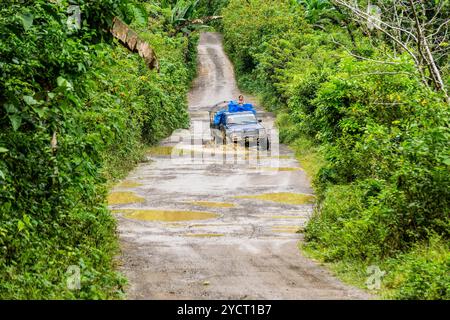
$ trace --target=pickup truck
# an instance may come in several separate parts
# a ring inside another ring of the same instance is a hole
[[[215,143],[219,142],[224,144],[231,143],[240,143],[246,146],[256,145],[259,148],[263,150],[269,150],[270,146],[269,136],[266,130],[262,124],[262,120],[257,119],[256,111],[251,104],[238,105],[233,101],[224,101],[213,106],[211,111],[209,111],[210,119],[210,125],[212,137]],[[224,107],[224,103],[228,105],[228,108]]]

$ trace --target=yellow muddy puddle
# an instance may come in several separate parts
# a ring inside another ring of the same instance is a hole
[[[314,202],[315,197],[309,194],[291,193],[284,192],[282,193],[270,193],[255,195],[236,196],[235,198],[248,199],[254,199],[270,201],[281,203],[296,205],[306,204]]]
[[[224,236],[224,234],[208,233],[187,233],[183,236],[194,237],[207,238],[216,237],[220,237]]]
[[[220,202],[199,201],[191,201],[193,202],[189,202],[193,205],[206,207],[217,208],[232,208],[236,206],[232,203]]]
[[[151,210],[141,209],[143,210],[135,209],[124,209],[119,212],[123,212],[125,217],[127,218],[146,221],[158,221],[173,222],[180,221],[197,220],[201,220],[210,219],[218,217],[218,215],[213,213],[208,212],[188,211],[182,211],[160,210]]]
[[[122,204],[140,203],[145,201],[145,199],[139,196],[132,192],[113,192],[108,195],[107,200],[109,205]]]
[[[273,228],[272,226],[272,231],[278,233],[298,233],[298,232],[300,228],[299,226],[274,226]]]
[[[147,149],[146,154],[152,156],[167,156],[171,155],[174,148],[173,146],[154,146]]]
[[[191,145],[182,146],[181,150],[182,150],[186,153],[192,152],[196,152],[200,154],[223,155],[241,155],[247,157],[252,156],[256,157],[259,154],[254,150],[250,151],[250,150],[244,147],[237,145],[232,144],[220,145],[216,145],[207,145],[201,146],[195,145],[189,146]]]
[[[116,185],[117,187],[126,188],[132,188],[142,186],[143,184],[133,181],[129,180],[125,180]]]

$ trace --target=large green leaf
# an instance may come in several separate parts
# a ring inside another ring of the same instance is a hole
[[[38,114],[39,118],[43,118],[44,117],[46,112],[48,108],[41,108],[37,107],[32,109]]]
[[[25,225],[23,221],[21,220],[19,220],[17,225],[18,229],[19,232],[23,230],[25,227]]]
[[[18,131],[17,130],[20,126],[22,122],[22,118],[21,116],[17,114],[12,114],[14,115],[9,115],[9,118],[14,131]]]
[[[148,16],[146,9],[141,5],[136,5],[130,4],[134,16],[134,20],[137,25],[142,26],[147,26]]]
[[[25,12],[20,14],[19,13],[19,17],[22,21],[22,24],[26,32],[27,31],[31,28],[31,27],[33,24],[34,17],[32,13],[30,12]]]
[[[32,96],[28,96],[26,95],[24,96],[23,97],[23,98],[26,104],[30,105],[34,105],[38,103]]]
[[[70,81],[61,76],[60,75],[57,79],[57,85],[60,87],[64,87],[68,90],[72,90],[73,88],[73,87]]]

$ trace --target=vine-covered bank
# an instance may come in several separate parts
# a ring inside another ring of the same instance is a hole
[[[188,27],[178,33],[174,31],[186,5],[177,7],[171,1],[103,0],[89,1],[5,0],[0,3],[0,183],[0,298],[45,298],[116,298],[122,295],[125,279],[115,271],[114,258],[118,248],[114,220],[105,203],[107,181],[120,177],[141,159],[145,145],[155,143],[177,128],[187,127],[186,94],[195,72],[197,37]],[[109,32],[113,17],[119,17],[151,45],[158,58],[160,71],[150,70],[138,54],[131,52],[111,36]],[[77,283],[77,271],[80,275],[80,287]]]

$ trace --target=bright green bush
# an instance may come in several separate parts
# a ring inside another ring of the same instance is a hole
[[[366,181],[380,180],[380,186],[374,189],[371,196],[376,198],[375,207],[390,213],[383,226],[389,225],[389,245],[391,250],[406,249],[412,243],[426,238],[429,231],[435,231],[446,237],[450,236],[448,208],[450,178],[446,161],[448,157],[449,121],[449,106],[442,102],[439,96],[422,88],[417,79],[407,74],[399,74],[394,77],[387,75],[395,69],[391,66],[380,66],[369,63],[343,60],[345,72],[338,72],[322,85],[317,94],[315,115],[321,125],[318,133],[324,141],[329,142],[327,155],[327,164],[319,173],[316,179],[316,185],[319,191],[326,190],[329,185],[355,183],[366,185]],[[372,74],[362,81],[350,80],[354,74],[364,75],[364,72]],[[408,64],[400,64],[402,69],[408,68]]]
[[[383,213],[376,210],[369,210],[368,195],[371,190],[354,185],[334,185],[327,189],[320,207],[320,215],[313,216],[308,226],[307,241],[311,242],[312,246],[316,246],[321,249],[325,249],[322,257],[327,261],[332,261],[339,258],[354,259],[371,259],[382,255],[386,236],[385,228],[380,228],[376,221],[383,217]]]
[[[386,268],[390,268],[391,272],[387,274],[385,281],[387,290],[386,296],[389,298],[404,299],[426,299],[430,300],[441,299],[450,300],[450,248],[448,242],[436,236],[431,236],[430,241],[424,244],[419,242],[410,252],[398,256],[393,259],[389,259],[386,263]]]

